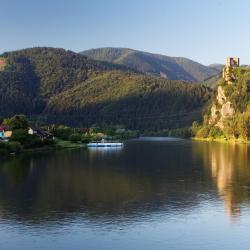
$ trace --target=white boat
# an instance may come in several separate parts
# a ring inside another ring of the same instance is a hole
[[[117,142],[91,142],[93,143],[88,143],[87,146],[90,147],[122,147],[123,145],[123,143]]]

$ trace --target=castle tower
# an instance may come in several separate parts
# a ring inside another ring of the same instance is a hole
[[[239,67],[240,63],[240,59],[237,57],[227,57],[226,62],[226,66],[231,67]]]
[[[225,81],[229,84],[232,84],[236,79],[234,72],[234,68],[239,67],[240,65],[240,59],[237,57],[228,57],[226,60],[226,64],[224,68],[223,67],[223,72],[222,76]]]

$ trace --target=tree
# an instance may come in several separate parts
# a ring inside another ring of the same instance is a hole
[[[28,130],[28,122],[25,116],[23,115],[16,115],[11,118],[9,119],[4,119],[3,124],[11,127],[13,129],[11,130],[16,130],[20,129],[24,130]]]
[[[72,129],[69,127],[62,125],[58,125],[60,126],[54,126],[52,130],[53,134],[57,137],[64,140],[68,140],[70,135],[72,134]]]
[[[249,112],[245,112],[241,114],[238,117],[237,121],[238,129],[240,137],[246,140],[250,138],[250,114]]]
[[[26,148],[33,148],[40,147],[44,144],[43,143],[40,138],[36,137],[38,136],[28,134],[27,130],[21,129],[18,129],[14,130],[10,139],[11,142],[18,142]]]
[[[210,129],[208,137],[215,138],[217,138],[223,136],[223,132],[222,131],[219,127],[215,126],[212,126]]]
[[[198,123],[199,122],[195,121],[192,123],[191,132],[192,130],[192,136],[196,136],[197,133],[201,127]]]
[[[197,132],[196,137],[199,138],[207,138],[209,134],[210,128],[208,126],[204,126]]]
[[[77,142],[81,141],[82,138],[80,134],[78,134],[74,133],[76,134],[72,134],[69,136],[69,140],[73,142]]]

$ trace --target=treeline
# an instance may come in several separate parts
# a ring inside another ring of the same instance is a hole
[[[154,130],[165,128],[172,128],[183,127],[200,117],[202,109],[209,99],[211,95],[211,91],[204,86],[188,84],[180,81],[173,81],[165,80],[161,78],[129,73],[122,73],[119,71],[111,71],[100,74],[86,81],[84,85],[79,85],[54,97],[50,100],[46,109],[46,113],[57,116],[71,115],[75,118],[72,120],[79,120],[88,125],[95,123],[118,124],[123,124],[127,127],[133,129],[148,129]]]
[[[1,126],[4,127],[8,128],[9,131],[11,131],[11,136],[8,138],[0,138],[0,156],[5,156],[11,153],[18,153],[23,150],[27,150],[32,149],[33,151],[37,148],[43,148],[47,146],[53,146],[54,142],[52,138],[41,138],[34,134],[30,134],[29,131],[29,123],[25,116],[23,115],[15,115],[14,117],[8,118],[2,119],[4,118],[0,118]]]
[[[104,139],[108,141],[118,141],[138,137],[139,135],[139,131],[126,129],[124,126],[101,126],[93,125],[91,128],[71,127],[64,125],[55,125],[55,124],[38,127],[31,126],[31,122],[23,115],[15,115],[10,118],[0,118],[0,132],[10,132],[8,137],[1,135],[0,138],[0,157],[6,156],[12,153],[16,154],[22,151],[29,151],[33,152],[37,150],[47,150],[77,147],[81,147],[92,141],[100,141]]]

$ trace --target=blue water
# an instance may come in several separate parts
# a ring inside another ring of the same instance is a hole
[[[250,148],[246,145],[231,145],[215,143],[193,142],[186,140],[158,138],[143,138],[127,142],[123,148],[107,149],[85,149],[52,153],[33,156],[29,155],[16,157],[0,162],[0,249],[108,249],[150,250],[181,249],[249,249],[250,241],[248,234],[250,223]]]

